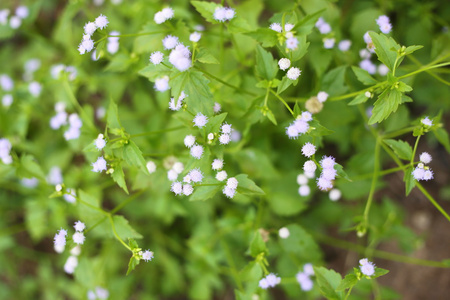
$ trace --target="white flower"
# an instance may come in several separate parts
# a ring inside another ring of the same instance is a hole
[[[191,135],[187,135],[184,139],[184,142],[185,146],[189,148],[193,146],[195,142],[195,136]]]
[[[175,195],[178,195],[182,193],[182,183],[177,181],[178,182],[173,182],[171,186],[171,191],[175,193]]]
[[[174,16],[174,10],[172,8],[168,7],[165,8],[161,11],[163,15],[166,20],[172,19]]]
[[[327,180],[331,181],[334,180],[337,174],[337,171],[333,168],[325,168],[322,170],[321,177],[322,177]]]
[[[61,170],[59,167],[55,166],[50,169],[50,171],[47,180],[49,184],[54,185],[62,184],[63,183],[63,179]]]
[[[433,173],[431,169],[427,169],[429,170],[425,170],[423,177],[423,180],[428,180],[426,181],[433,179]]]
[[[222,7],[216,7],[216,8],[213,15],[214,19],[220,22],[222,22],[226,20],[226,8]]]
[[[308,178],[307,176],[303,174],[299,174],[297,177],[297,183],[300,185],[306,185],[308,182]]]
[[[361,49],[359,52],[359,57],[360,55],[361,59],[370,59],[372,55],[367,49]]]
[[[230,124],[225,123],[221,126],[221,130],[223,133],[230,134],[232,130],[232,125]]]
[[[207,136],[207,139],[211,141],[214,139],[214,134],[213,133],[209,133]]]
[[[80,245],[84,243],[85,239],[85,237],[83,233],[78,231],[74,233],[72,237],[74,242],[77,244],[81,244]]]
[[[173,111],[179,111],[181,109],[182,105],[182,100],[178,100],[175,104],[175,99],[172,97],[169,102],[169,109],[171,109]]]
[[[382,64],[380,64],[377,69],[378,74],[380,74],[382,76],[388,75],[386,74],[389,73],[389,69],[386,65]]]
[[[222,159],[214,159],[212,163],[212,170],[221,170],[223,168],[224,162]]]
[[[323,24],[326,23],[324,19],[321,17],[319,17],[319,18],[315,24],[315,27],[318,28]]]
[[[69,274],[72,274],[77,266],[78,264],[78,260],[76,256],[69,256],[64,266],[64,271]]]
[[[67,141],[68,140],[78,139],[81,133],[79,128],[74,127],[70,126],[68,130],[64,132],[64,137]]]
[[[198,170],[198,168],[191,170],[189,173],[190,178],[193,182],[197,183],[202,182],[203,178],[203,175],[199,168]]]
[[[273,23],[270,25],[270,29],[274,30],[274,31],[282,33],[280,32],[282,32],[282,28],[280,24],[278,23]]]
[[[306,111],[304,112],[302,112],[301,115],[301,120],[307,122],[311,121],[312,119],[312,114],[310,112]]]
[[[319,177],[317,180],[317,185],[320,190],[325,191],[331,189],[333,186],[331,181],[326,179],[322,177]]]
[[[310,193],[310,187],[307,185],[301,185],[298,190],[299,195],[305,197],[309,195]]]
[[[63,197],[68,203],[75,203],[76,201],[76,193],[74,189],[67,189],[67,194],[64,194]]]
[[[194,126],[201,128],[205,126],[207,124],[208,120],[208,118],[204,115],[202,113],[198,113],[194,118],[193,120]]]
[[[85,34],[90,36],[95,32],[98,27],[97,26],[94,22],[89,22],[85,24],[84,28],[84,32]]]
[[[366,91],[364,95],[368,98],[372,98],[373,94],[369,91]]]
[[[92,164],[93,168],[92,171],[95,172],[99,172],[106,171],[107,167],[107,163],[105,159],[102,156],[98,158],[96,162]]]
[[[221,171],[217,173],[215,178],[219,181],[225,181],[223,180],[227,179],[227,175],[226,171],[222,170],[224,171]]]
[[[289,37],[286,41],[286,48],[293,50],[297,49],[298,45],[299,42],[297,38],[293,37]]]
[[[321,159],[320,163],[322,167],[322,168],[327,169],[333,169],[335,164],[336,164],[334,157],[330,156],[323,156],[322,161]]]
[[[317,97],[318,101],[323,103],[324,102],[326,101],[329,95],[327,95],[329,94],[323,91],[320,91],[317,95]]]
[[[360,260],[360,269],[363,274],[370,277],[371,276],[375,273],[375,267],[374,263],[370,262],[367,258]]]
[[[16,29],[20,27],[22,23],[22,21],[20,17],[13,15],[15,16],[11,16],[9,24],[12,29]]]
[[[193,42],[197,43],[201,38],[201,33],[195,32],[192,33],[192,35],[191,33],[189,38],[191,42]]]
[[[226,145],[227,144],[231,141],[231,137],[230,134],[223,134],[219,136],[219,140],[220,144]]]
[[[98,150],[102,150],[105,146],[106,144],[106,140],[104,138],[103,134],[99,134],[96,140],[94,140],[94,143],[96,147]]]
[[[313,287],[313,283],[308,274],[301,272],[300,272],[296,275],[296,279],[300,286],[303,291],[310,291]]]
[[[172,49],[176,47],[178,43],[178,37],[170,35],[167,35],[162,41],[163,45],[165,49]]]
[[[107,48],[108,53],[113,54],[117,53],[119,49],[119,43],[117,42],[108,41]]]
[[[287,77],[292,80],[296,80],[301,74],[301,70],[295,67],[291,67],[288,71],[287,73]]]
[[[79,256],[81,253],[81,247],[78,245],[77,245],[70,250],[70,254],[74,256]]]
[[[312,179],[310,178],[315,178],[315,171],[313,172],[305,172],[304,174],[307,178]]]
[[[109,21],[108,22],[107,17],[101,14],[100,16],[95,19],[95,24],[98,28],[103,29],[108,25]]]
[[[152,251],[146,250],[142,255],[142,259],[147,262],[152,260],[154,256],[154,253]]]
[[[231,199],[232,198],[233,198],[236,192],[236,190],[228,186],[225,186],[223,190],[222,191],[225,196]]]
[[[307,157],[310,157],[315,154],[316,150],[316,147],[312,144],[308,142],[302,147],[302,154]]]
[[[82,39],[81,45],[80,43],[81,48],[88,52],[92,51],[94,47],[94,43],[92,39],[84,39],[83,41]],[[79,47],[80,54],[83,54],[85,53],[81,53],[80,49]]]
[[[191,184],[184,184],[183,187],[182,193],[186,196],[188,196],[192,194],[194,190]]]
[[[191,147],[190,153],[194,158],[199,159],[202,157],[204,150],[202,146],[198,145],[195,145]]]
[[[327,33],[331,32],[331,26],[327,23],[325,22],[318,27],[318,28],[321,34],[329,34]]]
[[[154,18],[154,20],[156,24],[160,24],[166,21],[166,19],[162,11],[158,11],[160,12],[155,13]]]
[[[2,98],[2,105],[7,108],[8,107],[13,103],[13,96],[10,94],[5,94]]]
[[[376,22],[380,27],[383,24],[387,23],[391,22],[390,21],[389,17],[385,15],[383,15],[379,16],[376,20]]]
[[[426,152],[424,152],[420,154],[420,161],[424,163],[425,164],[429,164],[432,160],[432,158],[430,154]]]
[[[27,17],[28,17],[29,13],[29,11],[28,7],[21,5],[16,8],[16,13],[15,11],[16,16],[17,16],[23,19]]]
[[[344,52],[349,50],[351,46],[352,42],[349,40],[343,40],[339,42],[338,46],[339,50]]]
[[[64,247],[66,243],[66,239],[65,238],[67,234],[67,231],[63,229],[61,229],[56,235],[55,233],[54,240],[54,246],[59,248]]]
[[[275,287],[276,285],[280,283],[281,279],[281,278],[276,276],[275,274],[271,273],[270,274],[266,276],[266,279],[270,287]]]
[[[213,108],[214,113],[219,113],[221,110],[221,105],[217,102],[215,102]]]
[[[151,174],[155,172],[156,170],[156,164],[152,161],[148,161],[146,165],[146,167],[149,173]]]
[[[182,173],[184,169],[184,167],[183,163],[179,162],[175,162],[173,165],[172,170],[173,170],[178,174]]]
[[[167,176],[168,180],[173,181],[177,180],[178,176],[178,173],[174,170],[172,169],[167,172]]]
[[[289,229],[285,227],[283,227],[279,229],[278,233],[280,237],[281,238],[285,239],[289,237],[290,235]]]
[[[108,290],[105,289],[100,287],[96,287],[95,291],[97,295],[98,298],[104,300],[102,299],[107,299],[109,297],[109,293]]]
[[[289,59],[285,58],[281,58],[278,63],[280,69],[284,71],[285,70],[289,68],[291,63]]]
[[[166,90],[170,89],[169,82],[169,78],[168,76],[164,76],[164,77],[156,79],[155,82],[154,88],[158,91],[161,92],[168,91]]]
[[[421,120],[421,123],[426,126],[430,127],[433,126],[432,120],[431,120],[427,117],[425,117],[425,118]]]
[[[1,10],[0,11],[0,25],[6,25],[8,20],[9,19],[7,19],[10,12],[9,9],[3,9]]]
[[[329,193],[329,197],[331,201],[336,201],[340,199],[342,194],[341,195],[341,191],[338,189],[332,189]]]
[[[155,65],[159,64],[163,61],[164,55],[159,51],[157,51],[152,53],[149,60],[151,60],[149,61]]]
[[[294,28],[294,25],[290,23],[285,23],[285,28],[284,26],[285,30],[285,31],[289,32],[290,31]]]
[[[303,134],[307,132],[309,129],[309,124],[301,118],[294,121],[293,126],[295,127],[299,134]]]
[[[228,179],[227,182],[226,186],[233,189],[236,189],[238,185],[238,180],[236,178],[232,177]]]
[[[326,38],[324,39],[323,40],[324,48],[327,49],[331,49],[333,48],[335,43],[335,39],[333,38]]]
[[[259,283],[259,287],[261,287],[262,289],[266,289],[270,286],[269,285],[266,279],[264,278],[260,280]]]
[[[291,126],[286,127],[286,133],[290,139],[294,139],[298,137],[299,133],[297,129],[294,125],[289,125]]]
[[[84,223],[80,221],[76,221],[78,222],[75,222],[74,229],[79,232],[82,232],[86,227]]]
[[[376,65],[371,62],[371,60],[367,59],[365,59],[361,61],[359,65],[362,69],[367,71],[368,73],[373,75],[374,74],[376,73]]]
[[[366,32],[363,37],[364,40],[366,44],[371,44],[373,43],[371,38],[369,34],[369,32]]]
[[[191,67],[192,61],[191,63],[190,54],[191,54],[188,48],[182,44],[178,44],[173,51],[172,50],[169,56],[169,62],[179,70],[184,71]]]
[[[225,18],[226,20],[230,20],[234,18],[235,14],[235,13],[234,9],[230,8],[226,8],[225,11]]]
[[[14,87],[14,82],[11,77],[5,74],[1,74],[3,75],[0,75],[0,84],[1,88],[5,91],[11,91]]]

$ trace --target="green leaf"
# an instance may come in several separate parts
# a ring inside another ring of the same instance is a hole
[[[135,229],[130,226],[128,220],[126,219],[122,216],[117,216],[117,215],[113,217],[114,225],[117,233],[122,239],[123,240],[128,240],[129,238],[140,239],[142,238],[142,235],[135,231]]]
[[[32,178],[34,177],[40,180],[45,182],[46,178],[45,174],[42,170],[40,165],[36,162],[33,156],[29,155],[23,155],[20,159],[20,166],[17,168],[16,172],[18,177],[27,178]]]
[[[228,29],[230,33],[245,33],[250,31],[253,30],[253,29],[244,18],[237,16],[235,17],[229,21],[228,25]]]
[[[261,43],[262,47],[273,47],[277,44],[278,40],[276,32],[268,28],[259,28],[258,30],[251,32],[247,32],[246,34],[254,39],[258,42]]]
[[[277,63],[273,58],[272,54],[269,52],[265,51],[262,47],[258,45],[256,51],[256,72],[258,76],[264,79],[270,80],[274,79],[278,71]]]
[[[299,78],[294,81],[290,79],[286,76],[283,76],[283,78],[278,86],[277,90],[277,94],[280,94],[285,90],[291,85],[294,84],[294,86],[298,83],[299,79]]]
[[[168,68],[161,64],[156,65],[152,64],[149,64],[149,65],[142,69],[138,71],[138,74],[149,79],[149,80],[153,82],[158,78],[162,77],[165,75],[169,75],[171,71]]]
[[[375,274],[371,276],[371,279],[373,279],[384,275],[390,272],[389,271],[389,270],[384,269],[376,267],[375,272]]]
[[[205,186],[198,186],[194,188],[194,192],[192,194],[189,198],[190,201],[204,201],[209,199],[215,196],[223,187],[222,185],[218,184],[217,185]],[[203,183],[208,184],[213,184],[217,183],[217,181],[209,180],[211,181],[206,181]]]
[[[135,269],[138,264],[139,266],[140,261],[141,260],[135,257],[133,255],[130,259],[128,266],[128,267],[126,275],[128,275]]]
[[[386,144],[392,148],[395,153],[400,159],[407,160],[411,160],[412,154],[412,147],[407,142],[400,140],[387,139],[383,140]]]
[[[124,176],[124,174],[121,163],[118,164],[114,166],[114,171],[111,175],[111,176],[116,183],[128,194],[130,194],[129,193]]]
[[[260,232],[258,230],[256,231],[255,232],[253,238],[250,244],[249,251],[251,256],[253,257],[257,257],[259,254],[268,252],[265,242],[264,242]]]
[[[396,89],[387,88],[380,94],[377,100],[374,105],[371,118],[369,120],[368,124],[371,125],[378,122],[379,123],[388,118],[390,114],[396,111],[401,102],[402,93]]]
[[[222,114],[215,116],[211,117],[206,125],[206,132],[209,133],[215,133],[220,131],[221,126],[226,118],[228,113],[222,113]]]
[[[298,21],[296,25],[293,30],[296,31],[297,35],[309,35],[314,27],[315,24],[319,18],[326,9],[324,8],[314,13],[306,15],[305,17]]]
[[[368,32],[375,46],[375,51],[377,55],[379,60],[383,63],[391,70],[393,70],[394,66],[397,56],[397,52],[400,48],[400,45],[397,44],[394,39],[383,34],[378,34],[374,32]],[[400,64],[402,58],[400,58],[397,63]]]
[[[342,280],[341,275],[333,270],[329,270],[323,267],[313,267],[315,275],[316,276],[320,291],[323,296],[330,300],[339,300],[344,298],[342,292],[338,292],[335,290],[339,287]]]
[[[96,198],[86,193],[82,190],[78,190],[78,195],[80,199],[84,202],[89,204],[95,207],[100,207],[99,200]]]
[[[123,157],[127,164],[131,166],[135,166],[138,167],[148,175],[148,171],[146,167],[146,163],[141,151],[135,143],[131,140],[127,142],[129,143],[124,145],[123,152]]]
[[[220,64],[220,62],[214,57],[210,51],[205,48],[201,47],[203,48],[199,48],[199,50],[197,54],[196,52],[195,59],[198,61],[202,63],[209,64]]]
[[[122,126],[119,119],[118,110],[117,104],[111,98],[109,103],[106,120],[107,120],[107,124],[108,128],[113,129],[120,129],[123,127]]]
[[[132,250],[138,248],[139,248],[139,247],[135,239],[131,238],[128,239],[128,244],[129,246]]]
[[[343,166],[337,163],[336,163],[334,167],[335,171],[336,170],[339,177],[346,179],[346,180],[351,182],[352,181],[347,174],[343,169]]]
[[[242,281],[245,281],[256,282],[260,280],[263,274],[262,268],[261,268],[260,264],[255,261],[251,261],[241,270],[239,276]]]
[[[277,122],[275,116],[271,110],[267,108],[266,115],[269,120],[275,125],[277,125]]]
[[[191,1],[191,3],[195,8],[208,22],[216,24],[220,23],[213,18],[213,17],[215,9],[221,5],[212,2],[200,1]]]
[[[364,103],[370,98],[366,97],[364,93],[362,93],[360,94],[354,98],[351,102],[348,103],[348,105],[355,105],[359,104]]]
[[[296,255],[300,258],[305,261],[317,261],[321,259],[321,253],[320,248],[311,235],[302,227],[296,224],[291,224],[285,227],[287,227],[290,233],[288,238],[279,240],[281,245],[286,252],[292,253]]]
[[[327,135],[334,133],[334,131],[328,129],[323,126],[317,120],[313,120],[309,122],[310,128],[310,132],[308,133],[310,136],[317,137]]]
[[[105,71],[118,72],[122,72],[128,69],[133,62],[135,60],[129,57],[131,56],[128,54],[123,53],[119,53],[112,58],[108,64],[105,69]]]
[[[248,175],[244,174],[240,174],[234,177],[238,180],[238,182],[237,192],[238,192],[242,194],[250,194],[263,195],[265,194],[263,190],[256,185],[251,179],[248,179]]]
[[[306,35],[300,35],[302,36],[297,36],[298,42],[299,40],[299,45],[296,49],[291,52],[291,61],[294,62],[295,62],[301,59],[308,51],[309,46],[310,44],[311,43],[307,42]]]
[[[403,181],[405,182],[405,195],[408,196],[416,184],[416,180],[414,178],[412,174],[413,170],[413,167],[410,167],[405,170],[404,177]]]
[[[359,81],[365,85],[374,85],[378,83],[367,71],[355,66],[352,66],[352,70]]]
[[[322,90],[326,91],[330,96],[335,96],[343,94],[348,91],[348,87],[345,83],[345,75],[347,67],[348,66],[341,66],[327,72],[323,77],[322,82]]]
[[[405,55],[408,55],[424,47],[421,45],[412,45],[414,46],[410,46],[405,49]]]
[[[336,289],[337,292],[346,290],[354,286],[358,281],[357,277],[352,273],[345,276],[345,277]]]
[[[397,84],[397,90],[403,93],[405,92],[409,92],[413,90],[412,87],[401,81],[398,81]],[[409,102],[408,100],[407,102]]]
[[[444,146],[448,153],[449,152],[450,154],[450,142],[449,135],[445,129],[441,128],[438,128],[432,131],[438,141]]]

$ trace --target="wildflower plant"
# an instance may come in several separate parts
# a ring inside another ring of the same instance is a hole
[[[0,7],[0,55],[4,61],[0,75],[0,209],[7,214],[1,219],[0,247],[5,254],[0,259],[7,285],[0,283],[0,291],[5,299],[49,298],[86,299],[166,298],[213,299],[219,295],[234,294],[235,299],[348,299],[352,297],[372,298],[391,293],[391,287],[377,283],[378,276],[391,276],[386,269],[399,267],[390,261],[448,269],[448,260],[417,259],[409,254],[418,249],[434,231],[418,235],[408,225],[412,203],[419,202],[435,219],[449,221],[448,188],[440,185],[448,181],[449,123],[449,40],[445,15],[449,4],[422,14],[397,14],[410,9],[410,4],[398,1],[382,8],[377,1],[347,6],[345,1],[178,1],[171,3],[152,1],[91,0],[64,4],[5,1]],[[337,247],[368,257],[355,262],[352,270],[327,268],[330,264],[337,265],[326,253]],[[377,249],[397,241],[403,255]],[[8,284],[18,278],[28,278],[25,284]],[[417,224],[425,228],[428,223],[421,218]]]

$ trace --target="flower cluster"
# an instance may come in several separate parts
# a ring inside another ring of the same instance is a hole
[[[299,68],[295,67],[291,67],[287,72],[286,76],[291,80],[297,80],[300,75],[301,75],[301,71]],[[278,64],[281,70],[283,70],[283,71],[289,68],[291,63],[289,59],[285,58],[283,58],[279,60]]]
[[[183,104],[183,101],[188,95],[185,94],[184,91],[182,91],[176,103],[175,100],[172,96],[170,99],[169,104],[169,109],[173,110],[174,111],[179,111],[181,108]]]
[[[91,37],[95,32],[98,29],[102,29],[106,28],[109,22],[106,16],[105,16],[101,14],[100,16],[96,18],[94,22],[89,22],[85,24],[83,37],[78,47],[78,50],[81,55],[85,54],[87,52],[91,52],[94,48],[94,42]]]
[[[28,7],[24,6],[18,6],[15,11],[15,15],[11,15],[8,23],[8,17],[10,14],[10,10],[8,9],[4,9],[0,10],[0,25],[7,25],[9,22],[9,26],[13,29],[16,29],[20,27],[22,23],[22,20],[28,17],[29,15],[29,11]]]
[[[50,119],[50,125],[52,129],[56,130],[60,128],[60,127],[69,123],[69,127],[64,133],[64,138],[67,140],[78,139],[81,133],[82,122],[78,115],[79,114],[74,113],[68,116],[68,115],[65,111],[65,105],[59,101],[55,106],[56,115]]]
[[[0,158],[4,164],[11,164],[12,162],[12,157],[10,154],[10,153],[12,146],[9,140],[5,138],[1,138],[0,141]]]
[[[67,73],[67,77],[69,81],[71,81],[75,80],[78,74],[76,67],[72,66],[67,66],[63,64],[55,64],[57,65],[53,65],[50,69],[50,73],[53,79],[60,79],[62,72],[63,72]]]
[[[173,18],[174,16],[174,11],[172,8],[168,7],[167,7],[162,10],[157,12],[154,16],[154,20],[156,24],[161,24],[168,20]]]
[[[184,194],[182,195],[188,196],[192,194],[194,190],[193,186],[192,186],[191,182],[196,183],[201,183],[203,180],[204,175],[203,174],[199,168],[195,168],[195,169],[190,170],[188,174],[183,178],[183,183],[177,181],[172,183],[171,190],[171,191],[175,193],[175,195],[179,195]]]
[[[311,113],[305,111],[301,113],[294,122],[289,125],[286,129],[286,133],[290,139],[294,139],[298,137],[300,135],[306,133],[309,129],[309,123],[312,119],[312,117]]]
[[[333,188],[333,182],[332,182],[335,178],[337,174],[337,172],[334,167],[336,163],[334,158],[330,156],[323,156],[322,160],[320,162],[321,168],[322,166],[322,171],[320,176],[317,180],[317,186],[318,186],[320,190],[324,191],[329,190]]]
[[[313,287],[313,282],[310,277],[314,275],[314,270],[312,264],[308,263],[303,266],[303,272],[300,272],[296,274],[296,279],[300,286],[303,291],[310,291]]]
[[[234,177],[229,177],[226,184],[222,191],[224,195],[231,199],[232,198],[233,198],[236,192],[236,190],[238,186],[238,180]]]
[[[426,127],[430,127],[434,125],[433,124],[432,120],[429,119],[429,117],[424,117],[426,118],[421,119],[421,123]]]
[[[108,38],[108,42],[106,46],[107,50],[110,54],[115,54],[119,49],[119,38],[120,32],[116,31],[112,31],[111,33],[110,31],[110,35]]]
[[[167,173],[167,177],[170,181],[174,181],[178,179],[179,174],[181,174],[184,170],[184,164],[178,161],[174,161]],[[170,162],[169,165],[170,167]]]
[[[375,265],[374,263],[369,261],[367,258],[362,258],[364,259],[359,260],[360,268],[361,272],[366,276],[370,277],[370,276],[374,275],[375,271]]]
[[[223,22],[228,21],[234,18],[235,17],[235,13],[234,9],[230,8],[223,7],[221,6],[217,6],[215,10],[213,15],[214,19],[220,22]]]
[[[383,16],[379,16],[376,20],[377,25],[378,25],[381,32],[385,34],[387,34],[391,32],[392,28],[389,17],[385,16],[387,15],[381,15]]]
[[[433,179],[433,171],[425,164],[429,164],[432,160],[432,158],[430,154],[426,152],[422,152],[419,158],[420,162],[417,166],[413,171],[412,174],[414,178],[418,181],[425,180],[427,181]]]
[[[96,162],[92,163],[92,171],[95,172],[100,173],[107,170],[107,163],[103,156],[99,156]]]
[[[96,290],[89,290],[87,293],[87,299],[90,300],[98,300],[96,299],[104,300],[109,298],[109,291],[106,289],[98,286],[94,289]]]
[[[384,76],[389,72],[389,70],[387,66],[383,64],[378,65],[378,66],[374,64],[371,60],[372,53],[374,52],[374,46],[372,41],[367,31],[365,35],[364,34],[364,39],[367,44],[367,49],[361,49],[359,53],[361,59],[362,59],[359,64],[360,68],[367,71],[368,73],[373,75],[374,74],[378,73],[379,75]]]
[[[266,289],[270,287],[274,287],[281,282],[281,278],[272,273],[271,273],[266,276],[266,277],[261,279],[259,282],[259,287],[263,288],[261,289]]]
[[[321,16],[315,24],[315,27],[318,29],[321,34],[326,36],[322,39],[325,50],[326,49],[331,49],[334,47],[336,40],[333,36],[330,36],[331,28],[331,27]],[[340,49],[343,51],[347,51],[350,45],[347,43],[342,44],[344,45],[340,45]],[[342,46],[344,50],[341,49]]]

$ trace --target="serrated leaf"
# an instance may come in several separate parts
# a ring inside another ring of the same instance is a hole
[[[274,114],[273,113],[270,109],[267,109],[266,114],[267,118],[275,125],[277,125],[277,122]]]
[[[208,22],[216,24],[220,23],[213,18],[213,17],[215,10],[219,5],[215,3],[211,2],[201,1],[191,1],[191,3],[195,8]]]
[[[120,165],[119,163],[118,165],[114,166],[114,171],[111,175],[112,178],[128,195],[129,193],[124,176],[124,174],[121,163]]]
[[[449,135],[445,129],[441,128],[438,128],[432,131],[438,141],[444,146],[448,153],[449,152],[450,154],[450,142]]]
[[[253,29],[244,18],[237,16],[235,17],[229,21],[228,25],[228,29],[230,33],[245,33],[250,31],[253,30]]]
[[[326,9],[325,8],[311,14],[306,15],[306,16],[299,20],[293,30],[299,35],[307,35],[311,33],[314,26],[317,21],[322,14]]]
[[[148,175],[148,171],[146,167],[146,163],[141,151],[139,148],[133,141],[129,140],[127,145],[126,143],[124,146],[123,151],[123,157],[127,164],[131,166],[135,166],[140,168],[142,170]]]
[[[190,196],[189,197],[189,201],[204,201],[209,199],[215,196],[223,187],[222,185],[216,184],[218,185],[204,186],[198,186],[194,188],[194,193]],[[210,180],[212,181],[205,181],[205,184],[215,184],[218,182]]]
[[[398,81],[397,86],[398,91],[403,92],[401,93],[408,92],[409,92],[413,90],[413,88],[405,83],[401,81]]]
[[[405,189],[405,194],[407,197],[415,186],[416,185],[416,181],[412,175],[413,169],[414,168],[410,167],[406,169],[404,175]]]
[[[206,132],[209,133],[215,133],[220,131],[221,126],[226,118],[228,114],[229,113],[223,113],[216,116],[211,117],[206,125]]]
[[[113,217],[114,225],[117,233],[122,239],[123,240],[128,240],[129,238],[140,239],[142,238],[142,235],[137,232],[136,231],[129,223],[127,219],[126,219],[122,216],[117,216],[117,215]]]
[[[360,94],[354,98],[351,102],[348,103],[348,105],[355,105],[359,104],[364,103],[370,98],[366,97],[364,93],[362,93]]]
[[[195,58],[198,61],[202,63],[209,64],[219,64],[220,62],[214,57],[210,51],[203,47],[199,49],[198,53],[196,53]]]
[[[126,275],[129,275],[136,267],[140,262],[141,261],[137,258],[133,256],[130,259],[128,266],[127,272]]]
[[[411,160],[412,154],[412,148],[407,142],[400,140],[387,139],[383,140],[388,146],[392,148],[394,152],[400,159],[407,160]]]
[[[298,83],[299,79],[297,79],[294,81],[290,79],[286,76],[283,76],[283,78],[278,86],[277,90],[277,94],[280,94],[290,86],[293,84],[296,85]]]
[[[20,159],[20,165],[16,170],[17,176],[24,178],[30,178],[34,177],[45,182],[46,181],[46,177],[44,172],[42,171],[41,167],[36,161],[34,157],[30,155],[23,155]]]
[[[322,90],[326,91],[330,96],[335,96],[343,94],[349,90],[345,83],[345,75],[347,66],[341,66],[327,72],[323,77],[321,82]]]
[[[367,71],[362,69],[358,67],[352,66],[352,70],[359,81],[365,85],[374,85],[378,83]]]
[[[345,277],[336,289],[337,292],[342,291],[343,291],[352,287],[357,283],[358,283],[358,280],[356,276],[352,273],[345,276]]]
[[[117,104],[111,99],[110,100],[107,112],[107,119],[106,117],[107,122],[107,126],[111,129],[120,129],[123,127],[122,126],[119,119],[118,110]]]
[[[273,58],[272,54],[263,49],[262,47],[258,45],[256,51],[256,72],[258,76],[269,81],[270,81],[275,78],[276,75],[278,71],[277,63]]]
[[[377,100],[374,105],[371,118],[369,120],[368,124],[371,125],[375,123],[380,123],[384,120],[388,118],[390,114],[396,111],[401,102],[402,93],[396,89],[387,88],[380,94]]]
[[[375,51],[377,55],[379,60],[383,63],[391,70],[393,70],[394,66],[397,56],[397,52],[400,48],[400,45],[397,44],[394,39],[383,34],[378,34],[374,32],[368,32],[375,46]],[[403,58],[399,58],[396,64],[400,64]]]
[[[311,136],[316,137],[327,135],[334,133],[334,131],[328,129],[323,126],[317,120],[313,120],[309,122],[309,123],[311,130],[308,134]]]
[[[171,73],[170,69],[161,64],[156,65],[152,64],[149,64],[149,65],[142,69],[138,71],[138,74],[149,79],[150,81],[154,82],[156,79],[166,75],[168,76]]]
[[[408,55],[424,47],[421,45],[411,45],[413,46],[408,46],[405,50],[405,54]]]
[[[132,250],[138,248],[139,248],[139,247],[135,239],[131,238],[128,239],[128,244]]]
[[[346,179],[346,180],[351,182],[352,181],[347,174],[343,169],[343,166],[337,163],[336,163],[334,167],[335,171],[336,170],[339,177]]]
[[[264,195],[265,193],[262,189],[255,184],[252,180],[248,178],[248,175],[244,174],[240,174],[234,177],[238,180],[238,182],[237,192],[238,192],[242,194],[249,194]]]
[[[342,280],[341,275],[333,270],[329,270],[323,267],[313,267],[315,275],[316,276],[320,291],[323,296],[330,300],[341,300],[343,296],[343,292],[337,292],[336,290],[339,286]]]
[[[261,43],[262,47],[273,47],[277,44],[278,40],[276,32],[268,28],[259,28],[258,30],[251,32],[247,32],[246,34],[254,39],[258,42]]]
[[[253,257],[257,257],[259,254],[268,252],[265,242],[264,242],[260,232],[258,230],[256,231],[255,232],[253,238],[250,244],[249,251],[251,256]]]
[[[371,279],[377,278],[386,274],[389,273],[389,270],[384,269],[376,267],[375,272],[375,274],[371,276]]]

